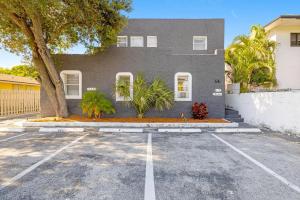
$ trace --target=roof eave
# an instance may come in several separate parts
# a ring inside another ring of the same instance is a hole
[[[265,30],[268,31],[269,31],[278,26],[278,25],[275,24],[277,23],[281,23],[279,22],[283,19],[299,19],[300,21],[300,15],[282,15],[277,18],[273,20],[264,26]]]

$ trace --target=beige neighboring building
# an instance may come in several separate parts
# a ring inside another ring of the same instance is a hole
[[[34,79],[33,78],[16,76],[12,75],[4,74],[0,74],[0,90],[34,90],[39,91],[40,89],[40,83]]]
[[[300,89],[300,15],[282,15],[265,26],[265,30],[269,32],[269,38],[277,42],[278,44],[277,49],[275,54],[276,66],[276,76],[278,83],[278,89]]]

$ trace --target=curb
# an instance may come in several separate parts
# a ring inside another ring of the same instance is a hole
[[[256,128],[219,128],[214,130],[216,131],[214,132],[219,133],[261,133],[262,131],[260,129]]]
[[[175,129],[177,128],[170,129],[166,129],[162,128],[163,129],[158,129],[158,132],[165,133],[201,133],[202,131],[201,129],[195,128],[181,128],[177,129],[179,128]]]
[[[7,127],[1,127],[0,130],[0,132],[16,132],[20,133],[25,131],[25,128],[20,127],[22,128],[12,127],[13,128]]]
[[[142,128],[101,128],[97,131],[102,132],[110,132],[125,133],[141,133],[145,130]]]
[[[42,133],[49,132],[47,133],[59,132],[63,133],[72,132],[84,132],[84,128],[45,128],[43,127],[39,129],[39,132],[44,132]]]
[[[23,127],[108,127],[113,127],[111,128],[117,127],[121,127],[126,128],[130,127],[139,128],[227,128],[232,127],[230,128],[235,128],[239,126],[239,124],[234,122],[235,123],[128,123],[110,122],[112,123],[106,122],[23,122]]]

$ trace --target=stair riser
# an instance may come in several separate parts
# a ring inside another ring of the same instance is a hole
[[[227,114],[226,113],[225,118],[241,118],[241,115],[237,114]]]
[[[225,113],[226,115],[233,114],[239,114],[239,112],[238,111],[230,110],[226,110]]]
[[[232,122],[244,122],[244,119],[242,118],[225,118],[228,120]]]

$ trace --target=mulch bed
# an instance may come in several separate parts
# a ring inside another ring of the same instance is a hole
[[[153,117],[137,118],[133,117],[115,118],[100,118],[94,119],[76,115],[71,115],[70,117],[66,118],[61,118],[49,117],[31,120],[33,122],[109,122],[140,123],[228,123],[230,122],[224,119],[214,118],[210,118],[202,120],[189,118],[188,119],[178,118],[165,118]]]

